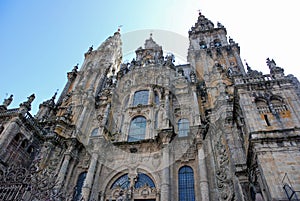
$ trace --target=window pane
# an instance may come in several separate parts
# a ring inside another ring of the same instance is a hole
[[[129,142],[139,141],[140,140],[145,139],[146,125],[146,118],[142,116],[137,116],[139,117],[134,118],[131,122],[129,130],[128,141]]]
[[[93,129],[93,130],[91,134],[91,136],[97,136],[98,134],[98,128],[97,128]]]
[[[128,189],[130,186],[130,182],[128,176],[128,174],[124,174],[124,175],[120,177],[112,184],[111,189],[118,187],[121,187],[123,189]]]
[[[148,175],[141,173],[139,173],[138,176],[137,180],[134,187],[136,188],[140,188],[145,186],[146,185],[152,188],[153,187],[155,187],[155,185],[153,181]]]
[[[75,190],[73,199],[74,201],[78,201],[81,200],[82,196],[82,189],[84,182],[85,179],[87,174],[88,173],[84,172],[80,174],[78,178],[77,183],[75,187]]]
[[[159,105],[160,102],[158,94],[155,92],[154,95],[155,100],[154,100],[156,105]]]
[[[178,175],[178,187],[179,197],[179,201],[195,201],[194,184],[194,176],[192,168],[187,166],[184,166],[179,170]]]
[[[189,121],[186,119],[180,119],[178,122],[178,135],[179,137],[188,136],[189,128]]]
[[[134,97],[133,106],[136,106],[140,104],[143,105],[147,105],[148,103],[149,91],[147,90],[141,90],[143,91],[139,91],[135,92]]]

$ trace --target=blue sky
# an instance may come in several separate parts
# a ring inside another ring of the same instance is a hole
[[[0,45],[0,103],[12,93],[15,99],[9,108],[16,107],[30,95],[35,92],[36,98],[32,106],[32,114],[36,114],[39,104],[53,95],[57,89],[61,92],[67,80],[66,73],[71,70],[76,63],[82,64],[84,54],[91,45],[98,47],[105,39],[116,31],[119,25],[123,25],[121,29],[122,34],[145,29],[154,30],[153,36],[155,40],[155,30],[166,30],[174,32],[186,37],[189,29],[196,22],[199,10],[216,24],[219,20],[227,29],[228,33],[241,47],[241,53],[242,59],[246,59],[252,68],[268,73],[268,69],[265,63],[267,57],[273,58],[279,66],[284,67],[286,74],[294,73],[299,79],[299,66],[297,62],[300,32],[297,21],[300,17],[295,0],[278,1],[264,0],[243,1],[239,0],[158,0],[147,1],[143,0],[117,0],[113,1],[95,0],[1,0],[0,5],[0,26],[1,30]]]

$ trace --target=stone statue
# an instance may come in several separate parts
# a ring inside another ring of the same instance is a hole
[[[89,48],[87,53],[90,54],[93,50],[93,45],[90,47]]]
[[[78,64],[79,66],[78,62],[74,67],[72,71],[72,72],[76,73],[78,69]]]
[[[6,99],[4,99],[3,106],[7,107],[8,106],[10,105],[13,99],[13,95],[10,95],[10,97]]]
[[[124,194],[122,190],[119,192],[119,196],[116,201],[125,201],[125,199],[123,195]]]

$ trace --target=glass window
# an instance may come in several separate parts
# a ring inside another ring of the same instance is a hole
[[[84,172],[80,174],[77,181],[77,185],[76,183],[73,199],[75,201],[80,201],[82,197],[82,189],[87,173],[88,172]]]
[[[136,117],[131,121],[129,131],[128,138],[128,142],[132,142],[137,141],[144,139],[145,139],[146,125],[146,118],[142,116],[137,116],[139,117]]]
[[[156,105],[159,105],[160,102],[159,97],[156,91],[154,94],[154,100]]]
[[[181,137],[188,136],[189,130],[189,121],[186,119],[180,119],[178,122],[178,136]]]
[[[206,49],[207,47],[206,43],[203,41],[202,41],[198,44],[200,45],[200,49]]]
[[[134,186],[135,189],[143,187],[146,185],[152,188],[156,186],[155,185],[152,179],[147,175],[142,173],[138,173],[138,176]],[[111,189],[119,187],[123,189],[129,189],[130,185],[130,181],[128,175],[129,174],[125,174],[120,177],[112,184]]]
[[[128,189],[130,186],[130,182],[128,176],[128,174],[125,174],[120,177],[112,184],[111,189],[118,187],[121,187],[123,189]]]
[[[140,104],[143,105],[147,105],[148,103],[149,91],[147,90],[144,90],[140,91],[135,92],[134,96],[133,105],[134,106],[136,106]]]
[[[155,185],[153,181],[148,175],[141,173],[139,173],[137,179],[137,180],[134,187],[136,188],[140,188],[145,186],[146,185],[152,188],[156,186]]]
[[[93,130],[91,134],[91,136],[97,136],[98,134],[98,128],[97,128],[93,129]]]
[[[193,170],[191,167],[187,166],[184,166],[180,168],[178,174],[178,185],[179,201],[195,201],[194,182],[194,175]]]

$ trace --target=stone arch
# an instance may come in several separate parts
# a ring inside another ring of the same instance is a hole
[[[111,174],[112,176],[108,178],[107,179],[103,186],[104,186],[102,190],[105,200],[107,199],[111,199],[116,200],[120,193],[121,192],[126,195],[130,193],[130,194],[134,196],[135,199],[147,198],[151,199],[155,199],[157,196],[157,190],[156,190],[159,185],[159,184],[153,175],[149,173],[150,172],[139,168],[140,169],[136,169],[136,173],[137,177],[134,181],[134,186],[136,186],[132,189],[130,188],[131,182],[129,178],[130,174],[129,169],[125,169],[115,174]],[[148,183],[146,182],[150,182],[150,185],[144,185]]]
[[[254,99],[256,100],[255,101],[256,107],[257,109],[260,114],[266,113],[270,113],[270,110],[268,106],[268,100],[262,97],[258,97]]]

